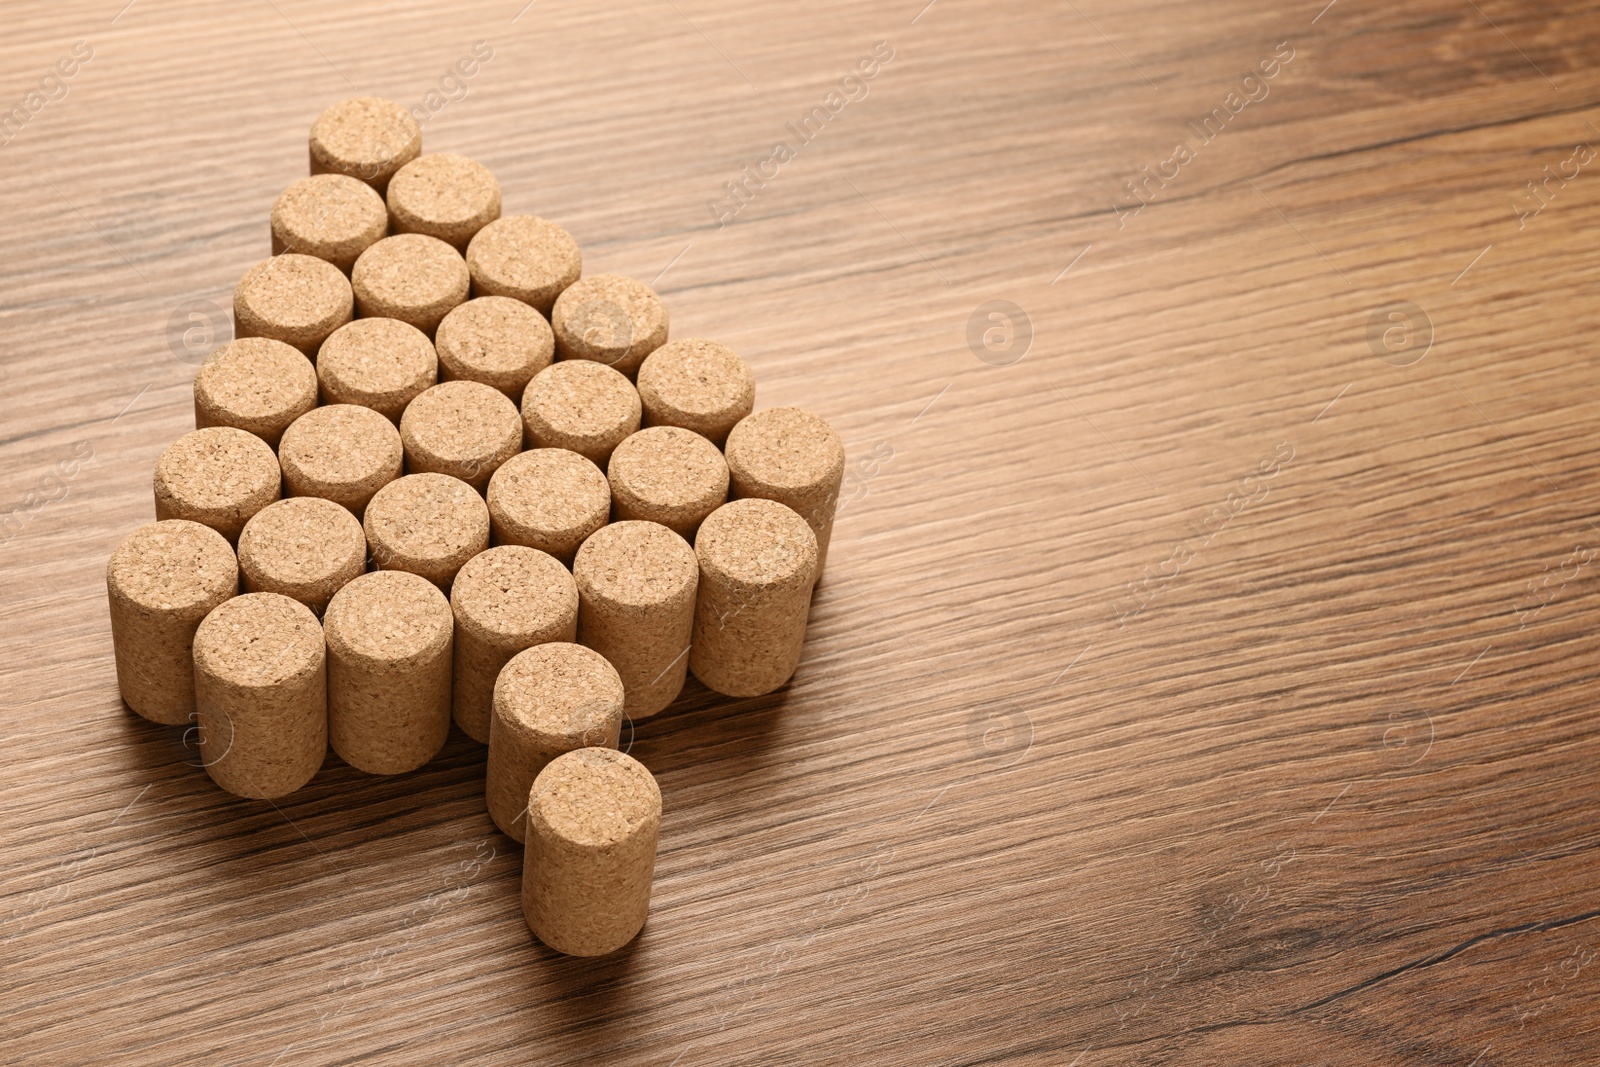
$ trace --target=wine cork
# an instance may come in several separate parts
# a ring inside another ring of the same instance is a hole
[[[324,618],[328,657],[328,737],[335,752],[351,766],[371,774],[398,774],[421,767],[445,745],[450,721],[453,617],[448,602],[432,583],[402,571],[380,571],[361,575],[333,595]]]
[[[552,307],[551,318],[558,360],[582,359],[600,362],[631,378],[648,355],[668,340],[668,314],[665,305],[649,286],[621,275],[603,274],[583,277],[564,289]]]
[[[442,474],[424,473],[405,476],[381,488],[368,504],[363,521],[373,565],[378,569],[406,571],[424,577],[446,592],[463,564],[488,547],[489,515],[484,499],[464,481]]]
[[[556,224],[535,216],[521,215],[502,217],[485,225],[470,241],[466,254],[474,295],[511,297],[528,304],[549,317],[556,298],[581,276],[581,254],[577,243],[566,230]]]
[[[345,506],[358,520],[363,516],[368,503],[378,490],[401,476],[403,468],[403,451],[398,429],[388,418],[371,408],[345,403],[316,408],[300,417],[285,431],[279,445],[279,457],[286,491],[293,497],[320,497]]]
[[[309,356],[314,355],[324,339],[352,318],[353,297],[350,280],[333,264],[311,256],[290,252],[261,261],[247,271],[234,290],[234,331],[236,337],[268,337],[291,345]]]
[[[610,488],[605,476],[591,461],[575,452],[558,448],[540,448],[517,454],[501,466],[490,479],[487,495],[493,541],[498,545],[520,545],[544,551],[569,566],[582,542],[607,523],[610,511]]]
[[[436,334],[440,381],[463,380],[481,382],[500,390],[514,402],[519,403],[529,379],[552,364],[554,347],[553,334],[544,317],[524,303],[503,296],[480,296],[452,309],[439,324]]]
[[[514,655],[500,673],[493,692],[493,714],[486,771],[486,803],[492,819],[503,832],[521,843],[527,827],[525,815],[534,781],[549,762],[570,751],[598,746],[614,749],[619,741],[625,690],[615,670],[596,652],[577,644],[557,642],[536,645]]]
[[[669,342],[652,352],[640,366],[636,384],[641,399],[644,426],[673,426],[691,430],[721,447],[733,426],[752,412],[755,395],[755,377],[749,366],[732,350],[713,341],[690,339]]]
[[[699,576],[696,554],[681,536],[654,522],[624,521],[606,526],[585,541],[574,560],[573,573],[579,595],[578,642],[600,653],[615,667],[624,684],[625,714],[632,720],[647,719],[669,706],[682,690],[686,677]]]
[[[418,233],[437,238],[464,252],[477,232],[500,215],[501,195],[498,183],[488,168],[470,158],[450,153],[431,153],[414,158],[395,173],[387,188],[386,197],[389,214],[395,234]]]
[[[522,425],[518,409],[502,392],[486,384],[470,381],[450,381],[433,386],[416,397],[407,407],[399,424],[408,473],[438,473],[457,477],[482,493],[497,467],[521,451]]]
[[[308,608],[293,599],[265,591],[236,597],[215,608],[197,628],[193,648],[201,758],[212,779],[224,790],[247,798],[277,798],[293,792],[314,777],[326,754],[328,733],[327,678],[323,630]]]
[[[730,433],[725,446],[732,498],[765,498],[785,504],[803,517],[816,535],[818,554],[817,568],[819,580],[825,563],[845,462],[845,450],[837,434],[826,421],[798,407],[782,407],[763,410],[742,420]]]
[[[703,520],[726,501],[729,483],[728,467],[721,452],[712,443],[695,432],[675,427],[661,426],[638,431],[620,443],[609,458],[608,475],[615,519],[658,522],[690,541]]]
[[[662,810],[660,789],[649,771],[631,756],[609,749],[589,748],[566,754],[551,762],[535,781],[528,804],[528,838],[524,858],[521,900],[525,918],[532,932],[548,947],[575,957],[601,955],[623,947],[641,931],[648,914]]]
[[[356,404],[374,409],[398,425],[407,404],[436,383],[438,364],[431,340],[418,328],[393,318],[362,318],[347,324],[328,338],[318,353],[317,375],[323,404]]]
[[[246,592],[277,592],[304,604],[320,617],[332,596],[343,586],[365,571],[367,545],[362,525],[347,508],[328,500],[315,497],[295,497],[270,504],[247,522],[239,538],[238,561]]]
[[[798,664],[804,640],[817,561],[816,538],[803,518],[784,505],[766,499],[741,499],[723,505],[703,523],[694,543],[701,573],[688,667],[707,688],[731,697],[759,696],[774,691],[788,681]]]
[[[603,468],[614,448],[639,428],[641,411],[638,393],[624,375],[601,364],[583,359],[554,363],[534,377],[523,394],[521,411],[524,427],[524,443],[527,448],[563,448],[579,453]]]
[[[156,463],[154,481],[156,519],[185,519],[211,527],[233,543],[251,516],[280,497],[281,475],[276,455],[261,438],[236,428],[220,426],[198,429],[182,436],[164,451]]]
[[[327,108],[312,125],[309,142],[311,174],[336,173],[350,175],[383,193],[393,174],[421,153],[421,129],[410,111],[396,103],[378,97],[363,97],[342,101]]]
[[[280,194],[273,206],[270,219],[271,249],[275,256],[288,252],[306,254],[331,263],[348,275],[360,253],[387,234],[388,216],[383,199],[368,185],[345,174],[327,173],[299,179]]]
[[[471,559],[457,575],[449,597],[455,621],[453,713],[456,722],[473,740],[488,744],[495,683],[503,667],[516,654],[537,644],[574,641],[578,614],[578,594],[572,575],[549,554],[519,545],[490,548]]]
[[[352,268],[351,281],[356,307],[362,318],[383,317],[401,320],[431,335],[448,311],[467,300],[470,284],[466,265],[459,252],[448,244],[426,234],[408,233],[384,238],[365,249]]]
[[[276,449],[287,426],[317,405],[317,379],[315,369],[303,353],[284,342],[260,337],[235,339],[198,369],[193,384],[196,428],[229,426],[254,434]]]
[[[107,561],[106,580],[116,674],[123,699],[133,711],[153,722],[170,725],[187,723],[196,709],[192,644],[196,629],[209,612],[238,593],[239,579],[234,554],[224,538],[213,529],[185,520],[171,520],[144,525],[123,539]]]

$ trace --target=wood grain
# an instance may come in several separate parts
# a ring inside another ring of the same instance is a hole
[[[1574,146],[1600,144],[1600,16],[1573,0],[1068,3],[497,3],[111,2],[7,5],[0,40],[9,108],[82,40],[94,56],[4,143],[0,592],[6,774],[0,778],[0,1062],[23,1064],[635,1063],[640,1064],[1576,1064],[1600,1060],[1597,677],[1600,259],[1600,178],[1573,166]],[[482,159],[502,181],[507,209],[555,218],[580,240],[587,268],[657,280],[677,335],[728,342],[757,370],[759,405],[803,404],[844,435],[852,472],[800,672],[778,695],[732,702],[695,687],[631,741],[661,783],[666,807],[652,918],[631,950],[601,961],[560,958],[530,939],[518,913],[519,851],[484,814],[482,749],[460,736],[415,775],[369,778],[331,758],[309,788],[273,805],[215,790],[182,731],[143,723],[120,706],[113,675],[102,569],[115,542],[152,515],[149,475],[160,449],[191,426],[192,365],[174,354],[172,317],[191,300],[219,303],[267,246],[271,200],[306,169],[305,132],[324,105],[360,91],[418,104],[479,40],[494,56],[423,128],[426,145]],[[883,41],[894,57],[723,226],[713,203]],[[975,313],[993,300],[1020,307],[1032,339],[996,353],[968,345]],[[1124,183],[1171,159],[1180,140],[1192,154],[1135,215]],[[1420,360],[1383,348],[1384,310],[1404,301]],[[1245,73],[1287,47],[1294,55],[1232,116]],[[1207,142],[1188,125],[1222,106],[1229,121]]]

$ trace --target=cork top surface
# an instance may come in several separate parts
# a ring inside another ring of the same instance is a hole
[[[295,467],[312,481],[327,485],[355,485],[366,481],[381,471],[398,468],[402,458],[402,444],[398,430],[390,420],[371,408],[348,404],[336,404],[316,408],[301,416],[285,430],[279,448],[280,461],[285,468]]]
[[[510,545],[491,548],[475,556],[457,573],[449,598],[458,624],[501,642],[533,639],[577,617],[578,595],[573,577],[560,562],[547,553],[532,548]]]
[[[694,551],[683,537],[659,523],[644,521],[621,521],[602,528],[589,537],[579,549],[573,564],[574,580],[584,596],[633,607],[645,607],[672,602],[694,593],[698,582],[698,562]]]
[[[199,368],[194,379],[195,396],[210,407],[246,418],[266,418],[291,410],[309,397],[314,405],[317,385],[316,371],[303,352],[284,342],[264,337],[247,337],[233,340]]]
[[[475,381],[449,381],[432,386],[410,402],[401,419],[401,437],[408,454],[421,452],[436,460],[457,464],[487,461],[509,449],[514,451],[520,444],[522,425],[517,407],[499,390]]]
[[[455,477],[435,473],[409,474],[384,486],[373,496],[364,514],[364,526],[370,542],[415,559],[445,559],[471,549],[472,545],[488,541],[489,515],[485,502],[471,486]]]
[[[383,199],[369,185],[343,173],[324,173],[299,179],[282,192],[273,205],[270,222],[273,234],[282,243],[284,252],[305,252],[321,257],[322,250],[348,247],[351,264],[359,251],[384,236],[387,231],[388,217]]]
[[[293,497],[272,503],[249,519],[240,535],[238,555],[240,565],[248,574],[267,575],[284,584],[312,585],[364,562],[367,548],[362,524],[342,505],[317,497]]]
[[[339,268],[330,263],[312,256],[290,252],[261,261],[248,270],[236,287],[234,295],[234,311],[241,336],[276,330],[274,335],[297,344],[303,336],[308,344],[313,337],[320,337],[351,318],[353,302],[350,282]]]
[[[616,432],[618,426],[637,427],[641,412],[639,397],[631,382],[619,372],[600,363],[583,360],[557,361],[534,377],[524,394],[522,408],[524,414],[532,414],[559,433],[576,437],[597,437]]]
[[[476,231],[500,216],[501,196],[499,184],[487,167],[467,157],[451,153],[422,154],[396,171],[387,188],[387,205],[396,233],[422,233],[432,235],[464,250]]]
[[[661,790],[645,766],[626,754],[609,748],[585,748],[566,753],[547,764],[537,777],[530,792],[530,830],[536,825],[541,835],[559,838],[579,847],[602,848],[622,842],[637,833],[659,825],[662,808]]]
[[[581,254],[578,244],[563,227],[537,216],[518,215],[503,217],[487,224],[472,239],[467,249],[466,258],[475,289],[479,293],[514,298],[548,312],[557,296],[580,278],[581,272]]]
[[[253,434],[231,427],[210,427],[192,431],[179,438],[162,453],[156,464],[155,483],[157,493],[191,508],[206,510],[231,508],[241,500],[269,493],[275,496],[282,477],[278,462],[269,445]]]
[[[536,737],[603,744],[620,726],[625,693],[620,676],[605,658],[585,646],[564,642],[548,642],[525,649],[510,659],[497,679],[494,695],[495,719]]]
[[[449,309],[466,300],[470,285],[466,264],[457,250],[440,239],[420,233],[404,233],[384,238],[363,251],[352,269],[351,284],[363,303],[386,309],[436,310],[440,318]]]
[[[563,291],[553,305],[551,322],[564,358],[580,358],[617,366],[619,370],[632,374],[645,356],[666,341],[669,322],[666,306],[651,288],[632,278],[614,274],[599,274],[581,278]]]
[[[379,97],[359,97],[339,102],[325,109],[312,125],[309,142],[313,168],[348,174],[367,182],[382,181],[421,152],[421,128],[407,108]]]
[[[744,419],[730,432],[726,446],[727,461],[735,477],[778,489],[795,490],[819,487],[838,479],[843,473],[845,453],[841,440],[831,426],[819,417],[797,407],[780,407],[762,410]]]
[[[543,316],[522,301],[502,296],[482,296],[455,307],[444,317],[437,329],[436,344],[440,365],[450,378],[482,381],[520,399],[522,389],[533,376],[552,364],[554,349],[553,332]]]
[[[278,593],[252,593],[235,597],[218,606],[201,622],[195,634],[192,649],[197,670],[237,687],[255,689],[272,687],[314,671],[324,661],[324,632],[313,613],[300,602]]]
[[[617,445],[609,461],[608,474],[613,497],[660,509],[694,508],[725,500],[728,487],[728,468],[721,452],[702,435],[678,427],[663,426],[639,430]]]
[[[211,603],[238,590],[238,573],[234,553],[224,537],[207,526],[185,520],[168,520],[144,525],[126,536],[112,553],[107,566],[107,583],[113,594],[152,611],[182,611]]]
[[[405,322],[390,318],[361,318],[342,326],[324,341],[318,353],[317,375],[324,388],[344,400],[376,401],[431,385],[437,378],[437,360],[433,344],[421,330]]]
[[[716,510],[702,523],[695,537],[695,551],[703,572],[725,584],[755,588],[796,587],[810,583],[818,559],[816,536],[802,517],[783,504],[760,498],[747,498],[729,502]]]
[[[548,532],[555,535],[580,532],[605,521],[610,509],[610,490],[606,477],[595,464],[583,456],[565,449],[545,448],[522,452],[505,462],[490,479],[487,496],[491,512],[518,526]]]
[[[646,357],[638,373],[637,386],[647,410],[695,420],[732,416],[728,427],[751,412],[755,396],[755,377],[747,363],[728,347],[713,341],[697,339],[683,339],[666,343]],[[703,433],[696,424],[686,426]]]
[[[453,616],[444,594],[429,580],[401,570],[367,572],[348,583],[331,598],[323,621],[330,653],[339,657],[393,665],[430,660],[452,642]]]

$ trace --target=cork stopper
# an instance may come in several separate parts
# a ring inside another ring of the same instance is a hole
[[[625,714],[634,721],[650,717],[673,703],[685,683],[699,574],[697,557],[683,537],[655,522],[624,521],[605,526],[583,543],[574,560],[573,573],[580,600],[578,642],[602,654],[618,671],[625,689]]]
[[[493,715],[486,775],[486,797],[489,814],[502,831],[521,842],[526,830],[525,812],[534,780],[549,762],[567,752],[595,746],[614,748],[619,742],[624,693],[618,673],[597,652],[573,643],[555,642],[536,645],[516,654],[503,668],[493,690]]]
[[[822,418],[794,406],[766,409],[742,420],[729,434],[725,450],[731,481],[731,495],[735,498],[765,498],[785,504],[803,517],[817,537],[819,577],[824,566],[845,464],[845,449],[836,432]]]
[[[377,569],[406,571],[424,577],[446,592],[458,571],[467,561],[488,547],[489,517],[483,498],[465,482],[445,474],[425,473],[405,476],[379,489],[366,508],[364,526],[373,564]]]
[[[451,153],[433,153],[420,156],[404,165],[389,182],[386,195],[388,210],[395,234],[418,233],[438,238],[464,253],[476,232],[500,216],[501,197],[499,184],[487,167],[469,158]]]
[[[489,548],[469,561],[456,576],[450,597],[456,628],[453,704],[455,721],[473,740],[488,744],[494,687],[501,670],[513,655],[537,644],[575,640],[579,599],[572,575],[549,554],[519,545]]]
[[[565,289],[553,304],[551,316],[558,360],[585,359],[605,364],[631,378],[647,356],[668,340],[668,314],[665,305],[651,288],[633,279],[611,273],[583,277]]]
[[[156,519],[186,519],[212,528],[234,543],[249,518],[279,497],[281,478],[277,457],[260,437],[232,427],[210,427],[186,433],[166,449],[157,461],[154,477]]]
[[[447,243],[425,234],[409,233],[384,238],[363,251],[352,270],[351,281],[357,310],[362,318],[384,317],[398,319],[416,327],[431,336],[447,312],[467,299],[470,283],[466,265],[459,252]]]
[[[122,697],[133,711],[154,722],[172,725],[187,723],[195,709],[192,645],[195,629],[210,611],[237,594],[239,579],[233,551],[217,531],[190,521],[172,520],[144,525],[123,539],[107,562],[106,579],[116,672]]]
[[[473,238],[465,253],[475,295],[508,297],[527,303],[548,317],[559,294],[579,279],[581,273],[581,255],[577,243],[566,230],[556,224],[535,216],[520,215],[503,217],[487,224]]]
[[[698,433],[720,447],[735,424],[752,412],[755,395],[755,377],[749,366],[734,351],[714,341],[687,339],[666,343],[646,357],[638,372],[637,385],[643,408],[643,426],[676,426]]]
[[[301,602],[320,617],[334,593],[365,570],[367,546],[362,526],[348,509],[331,501],[314,497],[298,497],[277,501],[258,512],[245,526],[239,538],[238,560],[246,592],[276,592]]]
[[[543,316],[520,301],[500,296],[481,296],[453,308],[440,323],[436,333],[440,381],[461,380],[481,382],[498,389],[514,402],[519,402],[529,380],[552,363],[554,347],[553,333]]]
[[[438,384],[418,395],[405,410],[400,426],[408,473],[439,473],[456,477],[482,492],[499,466],[521,450],[522,422],[516,406],[499,390],[476,381],[455,381]]]
[[[609,460],[608,473],[614,516],[619,520],[644,520],[662,524],[690,541],[704,518],[727,500],[728,470],[720,450],[699,434],[676,427],[656,427],[637,431],[618,445]]]
[[[267,337],[288,343],[311,357],[325,338],[352,318],[352,294],[350,282],[336,266],[312,256],[290,252],[261,261],[247,271],[235,289],[233,306],[235,337]]]
[[[502,464],[491,477],[486,495],[495,545],[519,545],[544,551],[568,566],[583,541],[607,523],[610,511],[610,488],[605,476],[593,463],[578,453],[559,448],[543,448],[520,453]]]
[[[314,175],[330,172],[351,175],[382,194],[394,173],[421,153],[421,129],[410,111],[397,103],[376,97],[362,97],[342,101],[327,108],[313,124],[310,134],[310,173]]]
[[[335,404],[307,411],[285,431],[278,447],[286,492],[295,497],[320,497],[342,505],[359,519],[363,516],[368,503],[378,490],[401,476],[403,463],[402,442],[395,424],[372,408],[346,404]]]
[[[362,318],[345,325],[326,340],[318,355],[317,373],[323,404],[357,404],[378,411],[397,425],[407,405],[437,380],[437,361],[433,345],[420,329],[393,318]]]
[[[527,448],[563,448],[579,453],[603,468],[615,447],[639,428],[641,409],[637,391],[622,374],[601,364],[585,360],[572,360],[553,364],[534,377],[523,394],[521,410],[524,428],[524,443]]]
[[[453,631],[453,617],[447,600],[433,584],[403,571],[379,571],[361,575],[342,588],[329,603],[324,622],[327,637],[329,739],[335,752],[353,767],[371,774],[397,774],[421,767],[443,747],[449,730]]]
[[[306,784],[321,766],[327,747],[327,680],[323,630],[307,607],[281,594],[265,592],[237,596],[214,609],[197,628],[193,645],[201,757],[210,776],[223,790],[248,798],[278,798]]]
[[[388,218],[383,199],[370,186],[345,174],[327,173],[299,179],[280,194],[273,206],[270,219],[271,247],[274,256],[289,252],[306,254],[329,262],[348,275],[361,251],[387,235]]]
[[[275,449],[286,427],[317,404],[317,373],[305,355],[288,344],[267,338],[253,337],[234,340],[199,368],[193,383],[196,427],[230,426],[255,434]]]
[[[524,857],[522,905],[530,929],[544,944],[562,953],[579,956],[601,955],[623,947],[637,935],[647,919],[661,819],[661,793],[651,773],[631,756],[609,749],[589,748],[563,755],[550,763],[536,779],[528,803],[528,839]]]

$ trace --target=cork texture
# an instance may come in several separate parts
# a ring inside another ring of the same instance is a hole
[[[587,359],[608,365],[631,379],[647,356],[667,341],[669,321],[666,306],[651,288],[631,278],[611,273],[582,277],[559,294],[552,308],[551,317],[558,360]]]
[[[198,369],[193,384],[195,427],[230,426],[258,436],[275,449],[289,424],[317,405],[317,379],[314,367],[302,352],[283,342],[257,336],[232,341]]]
[[[210,427],[186,433],[166,449],[158,459],[153,477],[156,519],[186,519],[212,528],[234,543],[247,520],[280,496],[281,476],[278,461],[270,446],[253,434],[231,427]]]
[[[760,696],[782,687],[794,673],[802,651],[817,563],[816,539],[809,526],[793,509],[767,499],[740,499],[720,507],[702,525],[695,541],[700,577],[689,662],[690,671],[708,688],[731,697]]]
[[[347,324],[328,338],[318,353],[317,374],[322,404],[353,404],[373,408],[398,425],[407,404],[436,383],[438,367],[434,347],[427,335],[411,324],[392,318],[362,318]]]
[[[500,216],[501,196],[499,184],[487,167],[467,157],[450,153],[429,153],[408,162],[395,173],[387,188],[386,199],[391,224],[395,234],[418,233],[437,238],[464,253],[474,235],[486,225]]]
[[[154,722],[171,725],[188,724],[196,708],[192,643],[198,625],[213,609],[238,594],[239,580],[234,552],[222,536],[206,526],[183,520],[171,520],[144,525],[123,539],[107,561],[106,580],[115,667],[122,698],[134,712]]]
[[[519,453],[499,467],[489,481],[487,496],[493,542],[498,545],[519,545],[541,550],[569,565],[584,540],[607,523],[610,512],[610,488],[606,477],[594,463],[576,452],[557,448],[541,448]]]
[[[533,782],[548,763],[567,752],[597,746],[614,749],[619,741],[624,699],[623,683],[611,665],[593,650],[573,643],[554,642],[536,645],[514,655],[501,672],[495,686],[486,775],[486,802],[490,816],[501,830],[519,842],[525,840],[527,807]]]
[[[336,266],[307,254],[285,253],[259,262],[244,275],[233,292],[234,330],[236,337],[266,337],[285,342],[311,357],[328,335],[352,319],[353,297],[350,282]]]
[[[600,363],[583,360],[572,360],[553,364],[534,377],[524,392],[521,408],[525,448],[563,448],[579,453],[603,468],[614,448],[639,428],[641,409],[639,397],[632,383],[620,373]]]
[[[247,522],[239,538],[238,561],[246,592],[276,592],[302,603],[320,618],[333,594],[365,570],[367,545],[361,524],[348,509],[334,502],[315,497],[296,497],[271,503]]]
[[[734,425],[753,411],[756,382],[751,368],[731,349],[716,342],[695,338],[668,342],[648,355],[637,373],[637,388],[641,399],[644,426],[673,426],[691,430],[721,447]]]
[[[285,432],[278,447],[285,491],[294,497],[320,497],[342,505],[361,519],[369,501],[380,488],[402,476],[403,451],[398,429],[387,417],[370,408],[356,405],[337,404],[316,408],[297,419]]]
[[[601,955],[623,947],[641,931],[648,914],[662,811],[661,793],[651,773],[633,757],[608,749],[592,748],[569,753],[551,762],[536,780],[529,799],[529,833],[524,855],[522,906],[530,930],[551,949],[574,956]]]
[[[502,392],[486,384],[470,381],[450,381],[433,386],[416,397],[406,408],[399,425],[408,473],[440,473],[461,479],[481,493],[499,466],[522,450],[522,422],[517,407]]]
[[[469,559],[488,548],[489,518],[486,503],[471,486],[451,476],[432,473],[407,475],[379,489],[368,505],[363,521],[372,563],[376,569],[405,571],[425,578],[447,593],[457,572]]]
[[[309,141],[310,173],[314,175],[331,172],[349,175],[383,192],[391,178],[400,168],[421,154],[421,128],[408,109],[391,101],[375,97],[360,97],[339,102],[324,110],[312,126]]]
[[[722,454],[708,439],[683,428],[662,426],[640,430],[622,441],[611,454],[608,466],[614,520],[643,520],[662,524],[690,541],[702,521],[727,500],[729,472]]]
[[[664,526],[653,522],[621,521],[604,527],[584,542],[572,564],[579,599],[577,641],[599,653],[615,667],[624,685],[626,716],[634,721],[650,717],[669,706],[681,691],[686,679],[699,576],[698,561],[687,540]]]
[[[535,216],[521,215],[503,217],[487,224],[473,238],[465,253],[475,296],[501,296],[522,301],[549,317],[556,298],[581,276],[581,254],[577,243],[566,230],[554,223]]]
[[[845,450],[837,433],[822,418],[794,406],[765,409],[742,420],[730,433],[724,450],[731,476],[730,492],[733,498],[763,498],[783,503],[802,516],[817,536],[819,579],[825,562],[845,465]]]
[[[356,307],[362,318],[386,317],[406,322],[431,336],[446,313],[467,299],[471,281],[464,261],[454,246],[424,234],[408,233],[384,238],[365,249],[352,269],[351,281]]]
[[[575,641],[578,612],[578,592],[572,576],[554,557],[535,549],[518,546],[500,546],[481,553],[468,562],[457,575],[449,597],[455,621],[453,712],[455,721],[468,736],[481,743],[489,742],[494,686],[503,666],[516,654],[537,644]]]
[[[323,630],[308,608],[296,601],[276,593],[252,593],[231,599],[213,610],[197,628],[193,647],[201,757],[208,773],[220,788],[245,798],[275,798],[288,795],[310,781],[324,761],[328,739],[327,678]]]
[[[444,746],[450,721],[453,619],[448,601],[434,584],[402,571],[377,571],[360,576],[342,588],[330,601],[324,621],[327,638],[329,740],[335,752],[351,766],[371,774],[397,774],[420,768]]]
[[[521,301],[502,296],[480,296],[452,309],[439,324],[436,334],[440,381],[459,380],[482,382],[501,391],[514,402],[519,403],[529,380],[552,363],[554,348],[553,333],[544,317]]]
[[[366,184],[345,174],[329,173],[300,178],[279,195],[272,208],[270,219],[271,250],[275,256],[287,252],[309,255],[332,264],[348,275],[360,253],[387,234],[389,217],[382,197]]]

